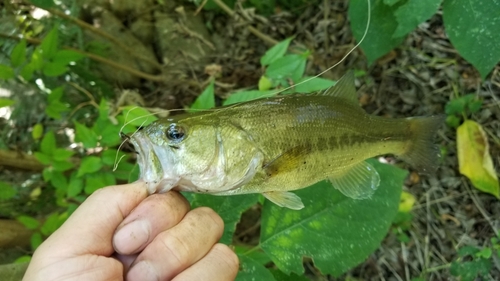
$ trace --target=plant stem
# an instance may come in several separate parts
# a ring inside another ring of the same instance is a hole
[[[247,255],[253,252],[261,249],[260,243],[259,245],[257,245],[245,252],[243,255]]]

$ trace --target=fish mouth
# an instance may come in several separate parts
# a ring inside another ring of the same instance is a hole
[[[137,154],[137,161],[140,171],[140,179],[146,182],[149,195],[159,191],[161,192],[165,192],[171,189],[174,184],[164,180],[164,173],[162,165],[156,154],[154,145],[146,135],[140,132],[138,132],[129,138],[130,143],[132,143]],[[159,188],[160,184],[163,184],[162,188]]]

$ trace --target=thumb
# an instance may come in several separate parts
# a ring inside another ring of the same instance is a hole
[[[53,254],[60,256],[71,256],[87,254],[110,256],[114,251],[112,243],[112,238],[115,231],[118,226],[129,213],[143,200],[147,197],[147,189],[143,180],[126,185],[112,186],[97,190],[90,196],[81,205],[58,230],[51,235],[40,247],[48,247]]]

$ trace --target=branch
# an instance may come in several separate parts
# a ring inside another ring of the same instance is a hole
[[[15,168],[34,171],[42,171],[45,166],[41,163],[32,155],[17,151],[0,150],[0,166],[14,167]]]
[[[151,75],[135,69],[94,54],[82,51],[78,49],[64,46],[63,45],[62,49],[71,50],[86,56],[91,59],[102,63],[107,64],[113,67],[127,72],[138,77],[157,82],[162,82],[166,79],[161,75]],[[20,41],[22,38],[16,36],[0,33],[0,37],[11,39],[15,40]],[[24,38],[28,43],[38,45],[42,43],[40,40],[32,38]]]

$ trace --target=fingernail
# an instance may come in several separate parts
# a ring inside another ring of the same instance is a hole
[[[134,221],[124,226],[117,231],[114,236],[113,241],[114,247],[117,252],[121,254],[132,254],[143,248],[142,247],[149,241],[151,231],[150,222],[142,220],[137,220],[139,221]]]
[[[146,261],[141,261],[131,267],[127,274],[127,280],[134,280],[155,281],[160,280],[159,276],[156,271],[154,267],[150,262]]]

